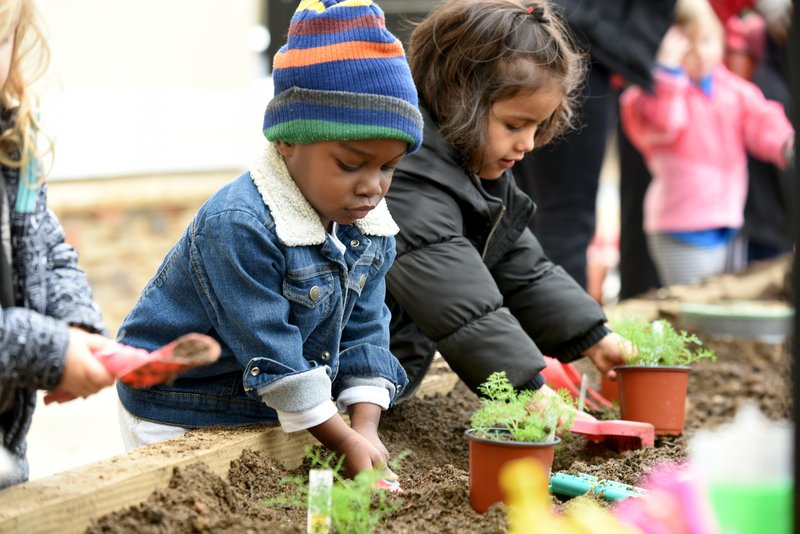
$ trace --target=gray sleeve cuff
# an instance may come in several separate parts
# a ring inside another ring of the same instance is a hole
[[[287,412],[277,411],[282,430],[286,433],[294,432],[307,429],[323,423],[335,415],[337,411],[333,402],[327,401],[309,410],[301,412]]]
[[[320,366],[310,370],[288,375],[273,381],[262,388],[258,389],[258,393],[264,403],[279,412],[304,412],[316,407],[332,398],[331,391],[332,387],[329,375],[330,369],[326,366]]]

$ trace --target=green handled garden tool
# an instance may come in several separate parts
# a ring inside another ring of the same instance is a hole
[[[625,499],[631,497],[645,497],[648,491],[642,488],[608,480],[603,480],[583,472],[573,476],[560,470],[551,477],[548,487],[550,493],[573,497],[593,493],[601,495],[605,500],[614,501]]]

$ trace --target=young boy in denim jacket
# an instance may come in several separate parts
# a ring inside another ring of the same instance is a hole
[[[381,410],[393,405],[408,381],[402,367],[389,351],[389,311],[384,303],[385,275],[395,257],[394,235],[398,230],[383,200],[398,162],[421,145],[422,119],[417,107],[417,94],[400,42],[385,27],[383,12],[374,2],[302,1],[290,22],[288,40],[275,57],[273,71],[275,94],[265,112],[264,133],[270,144],[252,169],[211,196],[169,253],[122,325],[119,342],[152,350],[187,332],[207,333],[219,340],[223,353],[216,364],[186,373],[169,386],[136,389],[118,383],[124,439],[128,449],[205,426],[279,422],[286,433],[307,429],[325,446],[344,455],[347,474],[387,464],[389,454],[376,433]],[[349,427],[337,412],[349,413]]]

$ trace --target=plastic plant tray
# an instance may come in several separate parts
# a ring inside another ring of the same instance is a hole
[[[793,332],[794,308],[785,303],[774,301],[753,301],[728,301],[716,303],[682,303],[680,310],[680,323],[682,328],[696,330],[716,335],[754,339],[768,343],[781,343]]]
[[[572,497],[584,495],[590,492],[601,495],[605,500],[615,501],[632,497],[642,497],[648,495],[645,489],[613,481],[603,480],[597,477],[583,473],[572,475],[559,471],[552,476],[548,488],[550,493]]]

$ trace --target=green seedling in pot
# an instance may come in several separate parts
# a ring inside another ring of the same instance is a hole
[[[698,337],[683,330],[676,330],[669,321],[664,320],[646,321],[642,316],[624,316],[611,322],[612,329],[629,342],[636,352],[629,361],[627,365],[636,366],[688,366],[697,361],[704,359],[716,360],[716,356],[713,350],[706,348]]]
[[[520,442],[531,442],[536,443],[553,441],[559,420],[564,428],[569,428],[574,417],[574,402],[568,393],[560,390],[554,395],[532,390],[516,390],[510,383],[504,371],[499,371],[489,376],[479,389],[482,395],[480,408],[473,413],[471,420],[471,426],[476,436],[500,439],[497,428],[508,432],[509,439]]]

